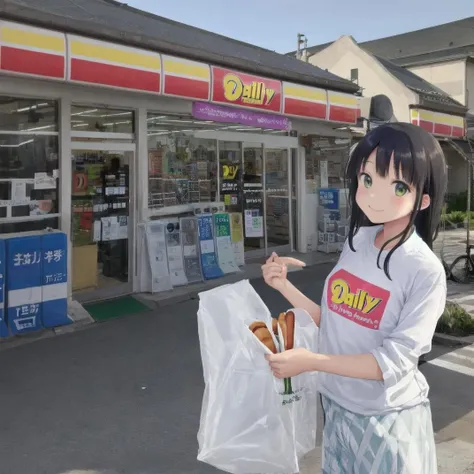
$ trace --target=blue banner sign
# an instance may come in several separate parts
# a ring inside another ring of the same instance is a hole
[[[14,237],[6,241],[7,276],[6,283],[8,309],[7,314],[7,322],[12,334],[19,334],[36,331],[42,328],[42,261],[41,234],[32,236]]]
[[[42,284],[42,301],[43,327],[50,328],[70,324],[73,322],[68,316],[67,289],[67,239],[66,234],[59,232],[46,233],[42,237],[42,251],[43,261]]]
[[[339,190],[337,189],[321,188],[319,191],[319,201],[320,205],[326,209],[337,210],[339,209]]]
[[[200,246],[201,262],[203,274],[205,279],[214,279],[223,276],[223,273],[218,264],[214,240],[213,219],[212,213],[198,216],[198,229]]]
[[[6,318],[5,303],[5,287],[6,265],[5,242],[3,239],[0,239],[0,337],[7,337],[9,334]]]

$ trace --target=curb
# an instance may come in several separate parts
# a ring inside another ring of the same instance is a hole
[[[474,344],[474,335],[470,336],[461,337],[455,336],[439,333],[435,333],[433,337],[433,341],[438,344],[450,347],[459,347]]]

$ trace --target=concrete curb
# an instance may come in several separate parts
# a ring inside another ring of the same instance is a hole
[[[435,334],[432,340],[438,344],[450,347],[460,347],[468,345],[474,344],[474,335],[462,337],[455,336],[439,333],[435,333]]]

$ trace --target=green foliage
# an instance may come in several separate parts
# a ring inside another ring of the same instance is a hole
[[[437,325],[436,332],[442,333],[455,336],[468,336],[474,334],[474,318],[461,307],[455,303],[447,302],[444,313],[439,320]]]

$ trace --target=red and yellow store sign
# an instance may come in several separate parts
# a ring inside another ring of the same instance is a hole
[[[433,134],[446,137],[461,138],[465,136],[465,117],[418,109],[411,109],[411,123],[417,125]]]
[[[211,101],[215,102],[237,106],[246,107],[275,112],[280,112],[282,104],[282,90],[280,81],[260,77],[233,71],[217,67],[212,67],[213,82],[212,95]]]
[[[0,69],[5,72],[64,80],[66,69],[66,36],[60,33],[13,23],[0,21]]]
[[[161,88],[161,56],[153,52],[75,36],[69,36],[69,53],[70,60],[69,77],[71,81],[95,84],[124,89],[128,89],[159,93]]]

